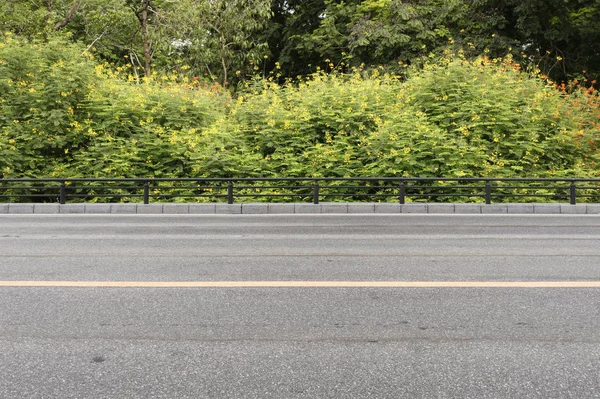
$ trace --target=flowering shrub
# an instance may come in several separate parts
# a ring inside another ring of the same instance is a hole
[[[456,150],[453,155],[445,159],[446,164],[458,175],[505,177],[599,176],[591,158],[599,157],[593,140],[598,140],[598,96],[589,96],[587,108],[575,95],[569,95],[556,89],[552,82],[545,81],[535,74],[524,72],[509,60],[490,60],[485,57],[471,62],[463,59],[455,59],[439,64],[427,66],[406,83],[406,95],[410,102],[426,115],[427,120],[444,131],[446,137],[454,141]],[[456,166],[457,156],[467,159],[468,169]]]
[[[538,76],[521,70],[509,60],[492,60],[481,58],[471,62],[457,57],[445,59],[412,72],[405,81],[389,75],[355,73],[351,75],[317,74],[294,85],[281,86],[266,82],[240,97],[230,109],[230,119],[241,134],[248,150],[261,159],[257,172],[263,175],[288,176],[382,176],[511,177],[598,176],[599,104],[598,95],[592,92],[566,94]]]
[[[0,42],[0,176],[25,176],[29,177],[44,176],[50,165],[67,163],[70,155],[87,141],[85,131],[75,131],[82,108],[88,103],[89,93],[88,85],[92,82],[93,72],[93,64],[86,58],[81,57],[81,50],[64,42],[55,40],[43,45],[26,43],[8,36],[4,42]]]
[[[202,129],[213,123],[223,110],[228,97],[220,92],[191,87],[187,84],[177,83],[175,77],[166,81],[148,82],[141,85],[123,81],[97,66],[96,71],[97,80],[91,87],[89,102],[83,109],[85,118],[77,128],[86,132],[94,138],[73,157],[73,162],[67,171],[69,175],[83,176],[138,177],[158,177],[184,176],[192,174],[190,157],[200,142]],[[65,171],[55,169],[54,174],[64,175]]]
[[[600,99],[596,92],[556,86],[534,74],[521,70],[509,60],[467,60],[454,56],[428,65],[401,78],[379,72],[319,73],[282,86],[259,78],[238,92],[236,99],[217,87],[205,87],[196,80],[189,82],[177,75],[161,76],[139,83],[124,69],[115,71],[109,66],[95,64],[82,48],[56,38],[41,46],[6,36],[0,43],[0,177],[284,177],[431,176],[502,177],[599,176]]]
[[[7,36],[0,44],[0,177],[79,177],[179,176],[192,174],[189,157],[201,138],[200,131],[214,122],[223,111],[229,96],[220,91],[202,87],[197,83],[182,82],[176,75],[159,77],[139,85],[132,79],[121,79],[127,72],[96,64],[84,54],[84,48],[56,38],[42,45],[29,43]]]

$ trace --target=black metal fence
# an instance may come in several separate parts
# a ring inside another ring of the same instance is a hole
[[[146,204],[157,201],[228,202],[312,202],[316,204],[323,200],[336,201],[391,201],[400,203],[411,202],[513,202],[568,202],[572,204],[579,202],[595,203],[600,197],[600,179],[570,178],[545,179],[541,178],[414,178],[367,177],[363,178],[114,178],[75,178],[69,179],[57,178],[35,179],[0,179],[0,202],[56,202],[60,203],[92,201],[97,202],[142,202]]]

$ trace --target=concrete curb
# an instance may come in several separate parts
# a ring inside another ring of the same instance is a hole
[[[0,205],[0,214],[398,214],[402,213],[411,214],[572,214],[600,214],[600,204],[581,204],[573,205],[561,203],[527,204],[479,204],[413,203],[404,205],[392,203],[324,203],[320,204],[300,203],[240,203],[236,204],[212,203],[197,204],[157,203],[147,205],[134,203],[118,204],[44,204],[6,203]]]

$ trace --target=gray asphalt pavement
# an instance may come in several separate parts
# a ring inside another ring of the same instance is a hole
[[[0,287],[0,398],[360,398],[600,398],[600,288],[144,288]],[[0,215],[0,281],[360,281],[600,281],[600,216],[484,215],[215,215],[211,216],[73,215]]]

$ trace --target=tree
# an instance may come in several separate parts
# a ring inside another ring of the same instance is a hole
[[[48,34],[61,29],[68,25],[75,17],[81,5],[83,0],[44,0],[40,1],[26,0],[4,0],[0,5],[0,26],[2,31],[10,31],[17,34],[31,39],[38,38],[47,38]]]
[[[448,41],[452,38],[452,27],[462,15],[464,1],[458,0],[450,0],[442,1],[438,0],[418,1],[384,0],[366,0],[358,4],[348,26],[349,36],[348,46],[351,53],[367,64],[386,64],[398,61],[408,62],[437,49],[448,45]]]
[[[256,62],[261,54],[266,54],[267,48],[266,43],[257,40],[257,33],[264,28],[271,15],[269,0],[182,0],[174,4],[169,13],[168,22],[163,25],[162,33],[164,38],[169,38],[169,53],[186,59],[194,69],[204,69],[212,78],[220,80],[224,87],[228,85],[232,70],[242,70],[248,68],[248,61]]]
[[[272,70],[277,62],[283,76],[294,76],[312,73],[310,65],[316,65],[323,61],[320,51],[313,47],[306,46],[305,38],[318,28],[320,23],[323,18],[326,7],[324,0],[273,0],[271,7],[272,17],[271,21],[262,33],[267,41],[272,56],[268,63],[268,68]]]
[[[365,64],[370,65],[393,65],[400,61],[410,61],[439,48],[447,45],[453,28],[464,13],[465,6],[462,0],[417,0],[406,1],[396,0],[350,0],[344,1],[327,0],[313,2],[292,8],[288,13],[279,12],[287,18],[281,18],[285,26],[280,30],[288,41],[281,52],[279,60],[284,70],[296,59],[315,60],[318,64],[328,59],[338,61],[344,59],[355,65]],[[287,11],[286,7],[282,7],[281,1],[276,1],[279,10]],[[288,7],[297,5],[284,0],[283,4]],[[287,55],[294,54],[294,58]]]
[[[600,40],[600,0],[475,0],[468,9],[468,17],[463,20],[466,40],[475,43],[475,49],[480,52],[487,48],[492,55],[504,55],[510,45],[517,51],[522,51],[526,56],[526,61],[536,62],[542,71],[557,81],[565,81],[584,75],[590,81],[600,78],[600,55],[597,44]]]
[[[600,52],[597,47],[600,40],[600,0],[548,0],[544,1],[533,0],[514,2],[515,13],[520,16],[517,21],[517,27],[522,37],[532,44],[525,51],[539,61],[541,69],[557,80],[565,80],[585,74],[590,76],[590,80],[600,78]]]
[[[351,65],[383,65],[391,68],[400,61],[410,63],[430,54],[438,54],[449,45],[462,49],[469,58],[485,53],[493,58],[523,52],[522,62],[535,64],[557,82],[583,77],[589,81],[600,80],[600,55],[597,44],[600,40],[600,0],[281,0],[2,0],[0,4],[0,32],[12,32],[29,40],[49,41],[53,36],[65,34],[74,41],[82,42],[88,50],[117,65],[131,63],[137,73],[151,76],[153,68],[168,69],[189,65],[194,76],[205,74],[226,84],[239,78],[234,70],[242,76],[266,54],[271,58],[262,61],[262,68],[271,70],[279,67],[282,78],[308,74],[328,59],[335,63],[342,60]]]
[[[140,25],[140,30],[143,46],[144,68],[145,75],[148,79],[151,75],[153,54],[152,43],[149,33],[149,25],[151,17],[151,13],[155,12],[153,9],[151,0],[127,0],[128,4],[134,13],[138,20]]]
[[[85,33],[83,40],[90,46],[100,47],[102,56],[121,64],[126,56],[136,72],[138,68],[142,69],[145,77],[149,78],[152,74],[152,69],[155,55],[161,39],[158,33],[166,17],[169,2],[158,0],[88,0],[82,11],[82,26]]]

